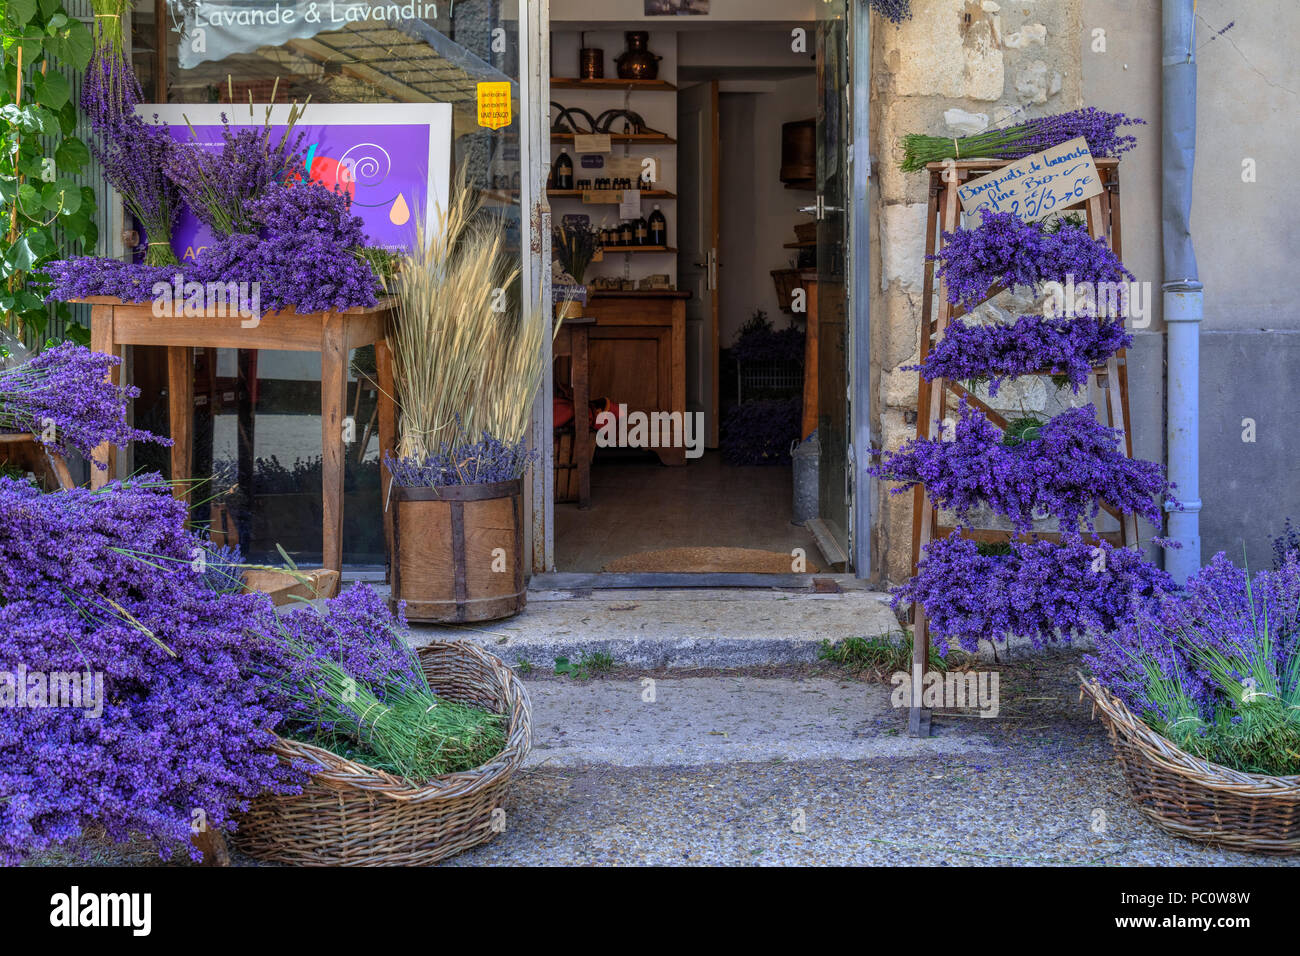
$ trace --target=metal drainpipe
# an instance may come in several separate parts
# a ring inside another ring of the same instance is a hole
[[[1180,584],[1196,573],[1201,563],[1199,467],[1199,338],[1203,309],[1203,294],[1191,237],[1190,220],[1196,129],[1196,95],[1195,28],[1196,0],[1163,0],[1162,113],[1162,165],[1163,313],[1166,324],[1168,472],[1182,509],[1168,508],[1167,536],[1181,543],[1181,548],[1165,550],[1165,568]]]

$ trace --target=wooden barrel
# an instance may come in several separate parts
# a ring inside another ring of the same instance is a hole
[[[432,623],[462,623],[498,619],[518,613],[526,604],[523,564],[523,520],[522,481],[516,480],[498,483],[434,488],[392,488],[393,527],[392,602],[406,601],[406,614],[410,621]]]
[[[782,163],[779,177],[783,182],[804,184],[815,180],[817,175],[816,124],[814,118],[782,124]]]

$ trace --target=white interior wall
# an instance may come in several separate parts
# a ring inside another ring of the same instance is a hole
[[[782,124],[816,115],[816,78],[811,74],[777,84],[771,93],[722,94],[721,99],[721,199],[720,300],[719,339],[724,347],[733,343],[736,333],[756,308],[764,310],[777,329],[788,324],[790,316],[780,310],[770,271],[791,266],[797,253],[783,248],[783,244],[794,240],[794,225],[812,220],[797,208],[814,203],[815,193],[787,189],[780,179]]]

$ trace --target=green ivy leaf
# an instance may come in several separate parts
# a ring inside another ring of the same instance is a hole
[[[76,240],[82,237],[91,221],[90,212],[83,206],[76,210],[61,217],[59,223],[65,235],[71,240]]]
[[[71,173],[79,170],[90,161],[90,152],[87,146],[80,140],[74,137],[70,137],[63,140],[55,152],[55,160],[60,170]]]
[[[51,255],[57,251],[57,246],[49,230],[33,228],[28,230],[25,236],[30,251],[35,260],[40,260]]]
[[[20,289],[13,295],[10,310],[27,313],[45,309],[45,304],[40,295],[26,289]]]
[[[71,20],[50,40],[50,47],[55,56],[67,65],[79,70],[84,69],[89,62],[93,47],[91,32],[78,20]]]
[[[0,263],[3,268],[4,276],[8,277],[16,272],[27,271],[35,263],[35,258],[28,244],[26,237],[21,237],[12,244],[5,253]]]
[[[36,212],[41,203],[41,191],[30,183],[24,183],[18,188],[19,206],[20,213],[32,214]]]
[[[39,4],[42,16],[48,19],[53,15],[57,15],[56,12],[61,10],[61,0],[39,0]]]
[[[89,347],[91,342],[91,335],[90,330],[79,324],[70,324],[65,329],[65,337],[69,340],[77,344],[85,347]]]
[[[8,7],[10,12],[10,16],[17,26],[26,26],[36,14],[38,9],[37,0],[9,0]]]
[[[47,19],[46,30],[52,36],[69,22],[69,18],[63,12],[56,12],[51,16],[49,11],[43,9],[42,12]],[[42,9],[46,6],[45,0],[42,0]]]
[[[37,101],[43,105],[53,110],[59,110],[69,102],[71,94],[71,86],[67,78],[61,72],[51,71],[44,74],[38,73],[34,74],[32,81]]]
[[[57,117],[61,133],[66,137],[71,136],[75,131],[77,123],[77,106],[74,100],[70,100],[57,112]]]

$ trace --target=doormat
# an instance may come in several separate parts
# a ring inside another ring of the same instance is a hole
[[[731,547],[686,547],[640,552],[621,557],[605,565],[602,570],[609,573],[725,573],[788,574],[793,573],[794,558],[790,553]],[[821,568],[805,557],[802,573],[819,573]]]

